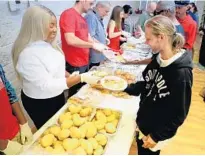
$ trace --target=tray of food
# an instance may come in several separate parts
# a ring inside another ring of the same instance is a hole
[[[93,122],[90,121],[90,115],[93,119],[92,111],[96,108],[89,106],[69,105],[67,110],[60,115],[58,121],[54,121],[53,125],[49,126],[34,143],[30,148],[31,152],[37,154],[60,154],[83,155],[103,155],[106,150],[109,137],[104,134],[98,132],[96,127]],[[95,115],[95,110],[94,113]]]
[[[41,136],[32,146],[32,151],[36,154],[61,154],[66,155],[64,154],[75,155],[101,155],[105,153],[109,139],[107,135],[102,133],[98,133],[94,123],[90,122],[86,123],[80,127],[72,127],[69,129],[62,129],[56,125],[54,125],[48,128]]]
[[[116,53],[113,51],[109,49],[110,50],[104,50],[103,53],[105,57],[109,60],[113,62],[121,63],[125,62],[124,57],[123,59],[122,53]]]
[[[119,128],[121,119],[122,117],[122,112],[106,108],[96,108],[96,112],[91,121],[92,122],[93,122],[97,129],[99,133],[101,133],[105,134],[109,136],[115,136]]]
[[[117,69],[114,71],[114,75],[119,77],[122,78],[127,81],[128,84],[136,83],[137,80],[136,77],[133,72],[130,72],[124,71],[121,69]]]
[[[125,43],[121,45],[121,48],[124,50],[135,51],[136,49],[136,45],[131,43]]]

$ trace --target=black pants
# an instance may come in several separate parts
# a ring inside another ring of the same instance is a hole
[[[29,97],[23,93],[23,90],[21,93],[21,97],[23,105],[25,109],[33,121],[37,129],[38,129],[42,126],[58,111],[65,103],[64,93],[61,94],[55,97],[46,99],[34,99]]]
[[[90,69],[94,66],[99,66],[101,64],[99,63],[90,63],[89,68]]]
[[[80,67],[76,67],[72,66],[66,62],[66,71],[70,73],[71,74],[76,71],[78,71],[81,73],[79,74],[87,72],[88,70],[89,65],[88,67],[88,65]],[[69,88],[69,93],[68,97],[70,97],[75,94],[77,93],[77,91],[86,83],[79,83],[79,84],[72,86],[74,87]]]
[[[138,155],[159,155],[160,154],[160,150],[155,152],[151,151],[150,149],[144,148],[141,146],[144,144],[143,141],[138,139],[138,135],[136,135],[136,139],[138,150]]]

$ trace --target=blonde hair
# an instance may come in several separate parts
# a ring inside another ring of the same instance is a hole
[[[52,16],[54,16],[56,18],[55,14],[49,9],[43,6],[33,6],[29,8],[28,8],[25,13],[23,17],[20,31],[16,39],[12,48],[12,57],[14,68],[15,70],[18,60],[19,56],[23,50],[27,47],[27,45],[40,40],[46,40],[48,35],[48,31],[49,25],[51,21]],[[54,41],[50,44],[56,49],[58,49],[55,41]]]
[[[146,21],[145,26],[148,27],[152,28],[152,31],[153,35],[157,36],[161,34],[164,34],[168,36],[170,41],[170,43],[172,47],[173,52],[175,53],[183,47],[185,43],[185,39],[184,38],[181,34],[176,32],[176,28],[175,26],[169,18],[165,16],[159,15],[156,16]]]

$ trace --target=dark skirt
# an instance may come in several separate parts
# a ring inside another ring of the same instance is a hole
[[[23,90],[21,93],[21,97],[23,105],[25,109],[29,115],[30,117],[33,121],[37,129],[38,129],[42,126],[62,107],[65,103],[64,93],[61,94],[55,97],[46,99],[34,99],[29,97],[23,93]]]

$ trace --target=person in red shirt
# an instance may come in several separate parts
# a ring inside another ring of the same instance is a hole
[[[88,26],[85,19],[82,15],[83,13],[87,13],[88,11],[94,3],[94,0],[88,0],[80,1],[82,0],[77,0],[75,4],[72,8],[66,10],[61,14],[59,23],[60,27],[62,45],[62,49],[65,54],[66,62],[66,69],[69,73],[73,73],[74,71],[78,71],[81,73],[83,73],[87,71],[89,66],[89,48],[92,48],[99,52],[103,51],[106,47],[105,45],[101,44],[96,40],[91,37],[88,30]],[[71,96],[76,93],[78,89],[83,85],[79,84],[69,89],[69,96]]]
[[[196,38],[197,26],[196,22],[193,20],[191,16],[187,14],[187,10],[190,8],[188,8],[189,0],[182,0],[180,1],[175,1],[176,9],[176,15],[177,19],[182,26],[184,30],[185,36],[185,41],[184,49],[186,49],[189,53],[190,51],[193,58],[193,51],[192,49]]]
[[[31,142],[33,136],[30,127],[29,127],[26,119],[21,109],[15,92],[12,86],[5,76],[4,71],[1,65],[0,66],[0,108],[1,106],[0,113],[0,154],[2,153],[1,152],[7,155],[11,155],[18,154],[23,151],[23,145]]]

